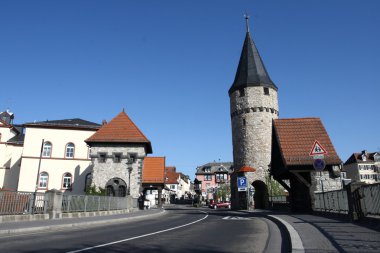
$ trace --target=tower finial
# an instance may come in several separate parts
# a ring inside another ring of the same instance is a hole
[[[247,33],[251,32],[249,30],[249,19],[250,17],[247,12],[246,14],[245,12],[244,16],[246,20],[246,25]]]

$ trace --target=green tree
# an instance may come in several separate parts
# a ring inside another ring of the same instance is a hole
[[[278,182],[268,175],[267,177],[266,175],[266,179],[268,190],[269,195],[276,196],[280,196],[285,195],[285,193],[284,189],[279,182]]]
[[[105,189],[100,187],[97,189],[98,188],[94,185],[91,185],[86,187],[86,192],[85,190],[86,195],[104,196],[106,195],[106,191]]]

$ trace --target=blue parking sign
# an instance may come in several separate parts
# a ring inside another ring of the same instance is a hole
[[[247,187],[247,178],[245,177],[238,177],[237,180],[238,191],[245,191]]]

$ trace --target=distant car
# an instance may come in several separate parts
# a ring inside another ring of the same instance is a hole
[[[219,202],[217,203],[213,201],[211,202],[210,203],[209,207],[213,209],[224,208],[231,208],[231,203],[227,201]]]

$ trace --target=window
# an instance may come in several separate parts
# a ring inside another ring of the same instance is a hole
[[[204,171],[209,173],[210,171],[211,173],[211,168],[210,167],[206,167],[205,166]]]
[[[243,118],[243,126],[247,125],[246,124],[246,119]]]
[[[245,92],[244,88],[240,88],[242,89],[239,89],[239,96],[241,97],[245,96]]]
[[[114,160],[113,158],[114,163],[120,163],[121,162],[121,158],[122,154],[120,153],[114,153]]]
[[[38,186],[38,188],[45,189],[47,189],[48,183],[48,173],[44,172],[40,173],[40,174]]]
[[[98,162],[101,163],[105,163],[106,161],[106,153],[99,153],[98,156]]]
[[[130,163],[134,163],[136,160],[136,156],[138,155],[134,154],[129,154],[129,157],[128,162]]]
[[[212,180],[212,176],[210,175],[204,175],[204,180],[207,181],[211,181]]]
[[[44,142],[43,147],[42,157],[51,157],[52,144],[49,142]]]
[[[74,158],[74,153],[75,147],[73,143],[69,143],[66,145],[66,149],[65,156],[67,158]]]
[[[71,189],[72,179],[72,175],[69,173],[65,173],[63,176],[63,181],[62,188],[65,189]]]
[[[85,178],[85,191],[91,186],[92,180],[92,174],[90,173],[88,173]]]
[[[265,87],[264,88],[264,95],[269,95],[269,88]]]
[[[170,185],[170,189],[174,189],[173,190],[175,189],[175,185]]]

